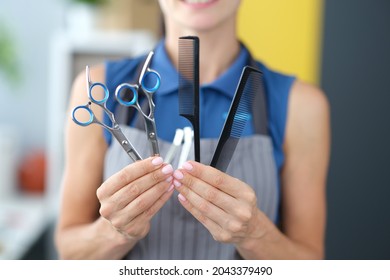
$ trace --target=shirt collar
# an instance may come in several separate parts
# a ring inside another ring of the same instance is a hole
[[[165,40],[160,40],[156,47],[154,51],[154,56],[151,63],[151,68],[158,72],[161,77],[161,84],[158,90],[158,95],[163,95],[171,93],[178,89],[178,72],[169,57],[166,51],[165,44]]]
[[[239,54],[234,61],[232,65],[215,80],[211,83],[205,84],[201,86],[204,88],[209,88],[217,90],[224,94],[228,97],[233,98],[243,69],[248,63],[250,57],[248,50],[242,44],[241,46]]]
[[[207,89],[207,88],[216,90],[222,93],[228,97],[233,98],[236,89],[244,66],[248,65],[249,57],[249,52],[245,46],[241,44],[241,46],[239,54],[231,66],[214,81],[211,83],[201,85],[201,89]],[[178,72],[167,54],[165,46],[165,41],[163,39],[156,45],[154,57],[151,64],[151,68],[157,71],[161,76],[161,85],[158,91],[160,95],[165,95],[177,91],[178,87]]]

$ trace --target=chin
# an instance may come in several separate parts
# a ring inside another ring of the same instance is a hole
[[[162,6],[166,21],[172,21],[172,25],[178,25],[187,30],[193,30],[193,32],[201,32],[213,30],[219,26],[231,21],[235,21],[236,14],[240,4],[240,0],[164,0],[159,0]]]
[[[217,23],[214,19],[206,18],[208,19],[202,18],[200,19],[196,19],[192,22],[186,22],[185,25],[186,29],[188,29],[192,30],[196,32],[202,32],[209,31],[215,29],[218,25],[218,21]]]

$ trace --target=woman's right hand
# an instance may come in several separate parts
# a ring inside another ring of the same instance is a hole
[[[173,169],[171,165],[164,164],[162,157],[153,157],[139,161],[129,165],[106,180],[97,190],[97,196],[100,202],[100,214],[103,218],[107,219],[116,230],[127,238],[133,240],[137,241],[146,236],[150,228],[150,220],[161,208],[173,193],[172,177]]]

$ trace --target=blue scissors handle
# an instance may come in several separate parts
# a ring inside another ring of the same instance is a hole
[[[88,94],[89,98],[93,103],[98,104],[102,104],[106,103],[109,97],[109,92],[108,88],[104,84],[96,82],[97,83],[92,83],[89,87]],[[103,89],[104,93],[104,97],[102,98],[98,98],[94,97],[94,93],[93,89],[96,87],[99,87]]]
[[[77,124],[81,126],[87,126],[96,121],[94,114],[90,108],[89,103],[86,105],[81,105],[74,108],[71,115],[73,121]],[[76,113],[81,110],[86,111],[89,115],[89,120],[85,121],[83,121],[79,120]]]
[[[140,88],[138,85],[134,85],[126,83],[123,83],[116,88],[115,96],[119,103],[125,106],[132,106],[136,104],[138,100],[139,96],[138,91],[139,93]],[[141,88],[145,93],[145,94],[149,100],[153,97],[148,94],[154,93],[160,86],[161,82],[161,78],[158,72],[152,70],[148,70],[144,75],[141,81]],[[149,86],[150,81],[146,81],[148,77],[150,77],[153,76],[153,85]]]
[[[72,111],[72,118],[75,123],[81,126],[87,126],[93,123],[99,124],[111,132],[111,133],[116,139],[129,156],[134,162],[138,160],[142,160],[142,158],[123,133],[119,126],[113,121],[113,127],[110,127],[104,124],[97,120],[93,112],[90,107],[90,103],[86,104],[88,105],[83,105],[75,107]],[[89,120],[85,121],[79,120],[76,114],[80,110],[85,110],[89,115]]]
[[[161,79],[159,73],[149,67],[151,63],[154,53],[155,52],[151,51],[146,58],[138,79],[138,83],[144,91],[148,92],[149,93],[153,93],[160,87]],[[145,78],[150,77],[149,80],[154,79],[155,83],[151,82],[153,84],[152,86],[148,86],[147,82],[150,82]]]
[[[110,131],[119,127],[115,120],[113,113],[106,108],[105,104],[97,104],[97,106],[99,106],[103,109],[110,119],[113,126],[109,126],[103,123],[99,120],[96,117],[92,109],[91,108],[91,102],[86,103],[88,104],[78,106],[73,109],[71,113],[72,120],[77,124],[84,127],[89,125],[93,123],[98,124]],[[89,115],[89,118],[86,120],[81,120],[80,115],[79,117],[78,112],[80,112],[83,111]]]
[[[149,116],[144,113],[138,102],[138,92],[136,89],[139,87],[132,85],[124,83],[118,86],[115,93],[117,101],[121,104],[125,106],[131,107],[135,107],[139,111],[143,117],[145,123],[145,127],[147,138],[151,148],[152,155],[156,155],[159,154],[159,149],[157,139],[156,129],[155,122],[153,117],[154,109],[154,105],[151,99],[147,96],[151,110],[150,111]],[[127,96],[128,98],[128,92],[132,93],[133,98],[129,101],[123,100]],[[130,90],[125,92],[126,89]],[[121,92],[124,92],[122,95]]]
[[[116,88],[115,95],[118,102],[122,105],[127,106],[131,106],[135,105],[138,101],[138,86],[136,85],[132,85],[127,83],[123,83]],[[126,91],[126,89],[130,90],[130,94],[132,95],[132,99],[128,98],[129,96]],[[131,99],[128,101],[124,100],[124,98],[129,99]]]
[[[153,70],[149,69],[147,69],[147,70],[144,74],[141,80],[141,86],[143,90],[149,93],[153,93],[157,91],[160,86],[161,82],[161,77],[159,73]],[[150,82],[152,84],[149,86]]]

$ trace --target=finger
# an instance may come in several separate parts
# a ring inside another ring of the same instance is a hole
[[[136,217],[131,221],[130,221],[122,227],[122,231],[129,235],[141,238],[145,236],[148,231],[149,227],[147,226],[152,218],[153,218],[158,211],[162,208],[172,195],[174,190],[173,185],[167,192],[163,193],[153,205],[148,209]]]
[[[124,208],[135,199],[152,187],[161,182],[165,181],[169,187],[172,182],[172,178],[173,169],[171,165],[163,165],[158,169],[137,179],[121,189],[118,192],[114,193],[110,199],[112,204],[115,209],[119,210]]]
[[[183,169],[180,170],[184,173],[188,173],[197,178],[219,189],[229,195],[233,197],[237,197],[241,190],[238,186],[243,183],[237,179],[222,172],[212,167],[204,165],[200,163],[193,161],[189,161],[183,164]]]
[[[151,157],[144,160],[137,161],[127,166],[115,174],[110,177],[98,188],[97,192],[98,198],[106,197],[111,195],[116,192],[123,187],[135,180],[159,168],[163,165],[163,159],[160,157]]]
[[[178,199],[182,206],[198,220],[210,233],[217,241],[217,236],[219,236],[222,234],[223,230],[219,225],[205,215],[192,205],[190,201],[188,201],[186,197],[179,193],[178,198]]]
[[[196,177],[192,176],[192,174],[180,171],[179,169],[174,172],[174,185],[177,187],[184,185],[206,200],[217,206],[225,211],[229,213],[234,211],[238,207],[239,203],[237,199],[219,189]]]
[[[211,219],[206,215],[200,211],[185,197],[180,193],[178,196],[179,201],[184,208],[188,211],[201,223],[207,228],[212,235],[215,240],[220,242],[227,243],[233,243],[238,242],[241,238],[245,236],[245,232],[239,222],[235,220],[228,220],[225,226],[221,227],[222,226]]]
[[[141,217],[144,219],[148,221],[150,221],[158,211],[162,208],[172,195],[174,192],[174,188],[172,184],[167,191],[162,194],[159,199],[141,214],[137,217]]]
[[[186,186],[184,185],[175,188],[180,192],[181,196],[185,198],[197,211],[223,228],[227,224],[229,220],[229,215],[225,211],[213,204],[203,198]]]
[[[148,209],[166,192],[170,189],[171,183],[164,181],[162,181],[146,191],[139,196],[135,199],[123,209],[119,210],[119,214],[123,216],[128,220],[132,220],[139,215]]]

